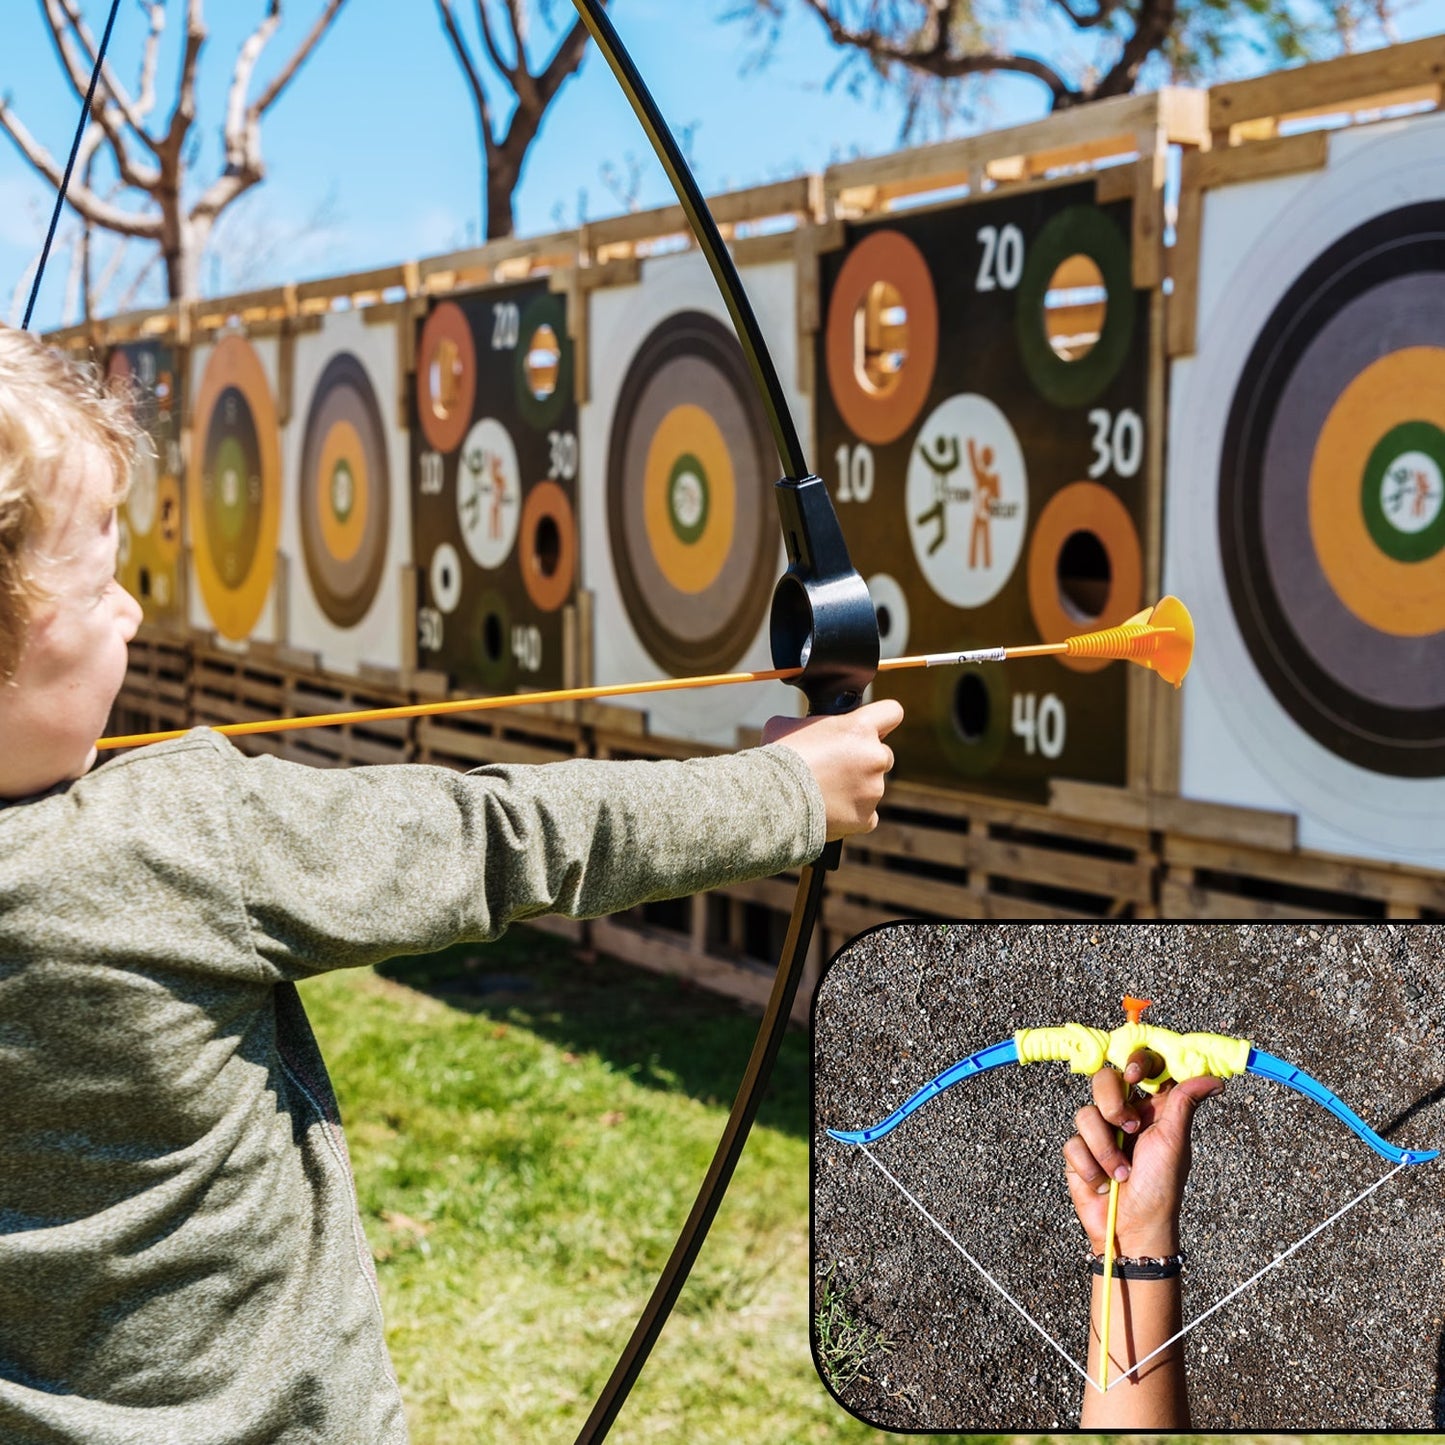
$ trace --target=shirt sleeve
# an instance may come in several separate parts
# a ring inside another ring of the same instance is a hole
[[[553,912],[584,918],[778,872],[817,857],[825,840],[825,804],[809,769],[793,749],[774,745],[730,755],[683,761],[566,761],[537,766],[488,766],[466,774],[422,764],[326,770],[230,752],[233,777],[227,790],[230,835],[254,946],[262,961],[286,978],[496,937],[513,921]]]

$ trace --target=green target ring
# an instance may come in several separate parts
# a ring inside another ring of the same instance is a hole
[[[563,298],[551,293],[534,298],[523,310],[520,319],[514,372],[517,402],[520,415],[534,429],[545,430],[557,424],[573,397],[574,348],[567,329],[566,305]],[[555,380],[551,390],[544,395],[537,395],[529,365],[533,340],[544,327],[550,328],[557,342],[557,356]]]
[[[1391,428],[1374,447],[1366,464],[1360,493],[1366,529],[1379,549],[1395,561],[1410,563],[1426,561],[1445,548],[1445,501],[1441,501],[1445,475],[1445,431],[1425,421],[1408,421]]]
[[[1094,401],[1113,380],[1129,353],[1134,328],[1136,300],[1133,288],[1130,246],[1114,221],[1096,206],[1078,205],[1059,212],[1044,225],[1031,244],[1017,293],[1016,332],[1023,364],[1040,395],[1060,407],[1079,407]],[[1062,262],[1081,253],[1094,262],[1102,276],[1107,299],[1103,324],[1097,341],[1087,353],[1069,361],[1056,353],[1050,341],[1046,321],[1046,298],[1052,278]]]

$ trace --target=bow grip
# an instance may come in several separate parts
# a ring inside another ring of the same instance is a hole
[[[807,697],[810,714],[846,713],[857,707],[876,673],[880,650],[876,611],[866,585],[852,564],[825,482],[813,474],[800,479],[782,478],[775,489],[789,565],[774,589],[770,619],[772,661],[777,668],[803,668],[800,676],[791,680]]]

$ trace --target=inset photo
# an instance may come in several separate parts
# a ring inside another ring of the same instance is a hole
[[[813,1038],[811,1344],[819,1376],[844,1408],[890,1431],[1198,1430],[1418,1431],[1445,1427],[1445,987],[1445,924],[963,923],[891,924],[855,938],[833,960],[816,991]]]

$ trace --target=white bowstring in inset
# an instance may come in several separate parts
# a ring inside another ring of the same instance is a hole
[[[1336,1212],[1187,1324],[1174,1335],[1112,1379],[1105,1390],[1111,1390],[1186,1335],[1332,1225],[1408,1166],[1400,1164],[1364,1189]],[[930,1224],[1018,1313],[1076,1373],[1096,1389],[1100,1388],[1098,1381],[1060,1345],[1012,1294],[996,1279],[891,1171],[863,1144],[860,1150]]]

